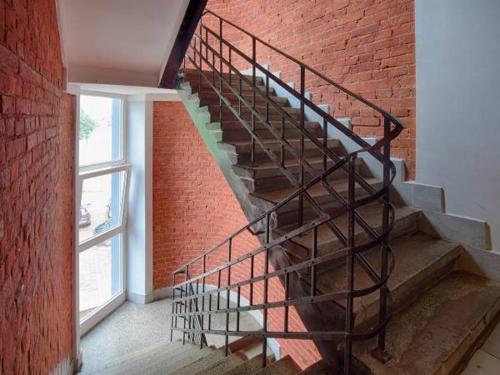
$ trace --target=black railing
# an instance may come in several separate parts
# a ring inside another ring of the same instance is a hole
[[[391,114],[334,82],[318,72],[230,22],[206,10],[185,59],[184,70],[191,66],[196,73],[198,90],[204,85],[217,94],[219,101],[218,121],[225,122],[223,107],[233,115],[250,135],[250,164],[256,164],[257,147],[270,159],[297,190],[289,196],[211,249],[204,252],[175,271],[173,275],[173,297],[171,331],[180,330],[184,335],[199,334],[217,334],[226,336],[226,353],[229,336],[253,336],[262,338],[263,344],[262,362],[266,365],[267,338],[306,339],[342,339],[344,343],[344,372],[350,374],[352,362],[352,340],[378,336],[379,353],[385,352],[385,327],[389,318],[387,306],[388,294],[387,281],[394,266],[394,258],[387,241],[394,219],[394,211],[389,198],[389,190],[396,171],[390,159],[390,143],[403,130],[403,125]],[[366,106],[380,116],[384,135],[372,146],[306,97],[306,72],[327,83],[332,90],[339,90],[352,100]],[[289,308],[307,304],[314,304],[345,300],[345,321],[343,330],[327,331],[290,332],[289,327]],[[257,61],[257,49],[260,44],[269,48],[300,68],[300,88],[297,92]],[[312,241],[310,255],[285,268],[270,270],[270,253],[309,233]],[[353,305],[355,299],[379,291],[380,295],[378,322],[366,332],[355,331]],[[346,289],[320,294],[316,289],[317,268],[344,259],[346,268]],[[356,160],[359,156],[370,155],[382,165],[384,182],[379,190],[371,186],[356,169]],[[329,123],[360,147],[355,151],[341,157],[327,147],[328,125]],[[279,209],[296,200],[298,204],[297,224],[284,234],[274,230],[272,221]],[[298,120],[289,113],[269,95],[271,81],[300,101]],[[340,250],[322,255],[318,254],[318,228],[323,225],[330,229],[340,245]],[[240,313],[257,310],[263,311],[263,330],[250,332],[240,330]],[[247,55],[225,38],[223,32],[228,25],[251,38],[251,56]],[[262,245],[235,257],[235,242],[248,231],[259,234]],[[289,280],[293,274],[307,275],[310,293],[302,297],[290,297]],[[334,210],[325,210],[309,191],[320,183],[337,204]],[[358,209],[369,204],[378,204],[381,208],[381,222],[379,227],[373,227],[362,216]],[[328,179],[337,170],[347,174],[347,198],[335,190]],[[322,139],[318,139],[305,125],[307,109],[321,117]],[[321,153],[322,169],[316,169],[305,157],[304,146],[306,139]],[[271,331],[268,325],[268,310],[283,307],[283,330]],[[256,130],[257,121],[264,126],[280,144],[278,153],[268,148]],[[362,289],[355,289],[355,263],[359,264],[372,280],[372,285]],[[277,278],[284,286],[283,298],[269,302],[269,282]],[[286,137],[285,123],[291,124],[299,133],[299,149],[295,148]],[[380,249],[381,263],[380,270],[376,270],[365,257],[366,251]],[[234,63],[234,55],[251,65],[251,76],[241,73]],[[225,315],[225,330],[212,329],[212,317],[215,313]],[[249,270],[249,277],[233,281],[231,270],[243,266]],[[298,161],[299,173],[294,173],[285,163],[285,153]],[[281,117],[281,127],[277,131],[272,125],[269,117],[271,109]],[[254,285],[262,285],[263,300],[257,304],[254,299]],[[338,218],[347,216],[347,230],[345,234],[335,222]],[[312,220],[304,217],[304,207],[307,202],[316,215]],[[248,305],[241,305],[242,288],[248,288]],[[262,273],[256,275],[256,258],[263,256]],[[236,314],[236,329],[229,329],[230,314]],[[207,26],[210,17],[219,28],[217,33]],[[264,111],[258,111],[257,98],[265,101]],[[357,196],[356,184],[366,192],[361,198]],[[226,306],[221,308],[220,299],[223,292],[226,296]],[[243,93],[243,86],[251,89],[251,99]],[[231,291],[236,297],[236,306],[230,306]],[[264,83],[264,90],[256,88],[259,79]],[[229,94],[238,99],[237,106],[228,98]],[[242,114],[245,108],[251,115],[250,121]],[[218,285],[208,290],[207,285],[216,280]],[[364,237],[355,233],[358,225],[363,231]],[[184,281],[178,282],[177,275],[184,275]],[[178,323],[179,316],[185,323],[180,327]],[[212,304],[212,296],[216,296],[216,305]],[[199,322],[195,328],[191,321]],[[257,70],[264,78],[257,77]]]

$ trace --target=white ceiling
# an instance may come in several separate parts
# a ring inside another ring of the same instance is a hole
[[[75,82],[156,86],[159,80],[160,70],[171,50],[188,4],[190,0],[58,0],[58,8],[64,58],[68,69],[68,81]]]

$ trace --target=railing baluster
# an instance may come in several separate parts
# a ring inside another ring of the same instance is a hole
[[[311,260],[315,260],[317,256],[317,227],[313,227],[312,243]],[[311,270],[311,290],[310,292],[311,296],[315,296],[316,292],[316,266],[312,263]]]
[[[172,315],[171,314],[170,334],[170,342],[174,341],[173,340],[173,335],[174,321],[176,312],[175,307],[176,303],[175,299],[176,295],[176,291],[175,286],[176,285],[175,280],[175,273],[173,274],[172,287],[172,307],[171,311]]]
[[[265,250],[264,271],[264,275],[266,276],[264,280],[264,296],[263,327],[263,331],[265,335],[267,334],[268,330],[268,310],[267,306],[268,302],[268,293],[269,281],[267,277],[269,270],[269,255],[270,249]],[[264,336],[262,342],[262,367],[266,367],[267,361],[267,337],[268,336]],[[270,217],[269,213],[266,217],[265,242],[267,245],[270,241]]]
[[[202,303],[201,312],[202,312],[201,316],[201,320],[200,327],[201,325],[201,330],[204,330],[204,326],[205,314],[204,315],[205,307],[205,294],[204,294],[206,290],[206,279],[204,276],[202,279],[202,291],[203,295],[202,296],[202,300],[201,305]],[[203,258],[202,271],[204,275],[206,271],[206,255],[204,255]],[[203,340],[200,340],[200,348],[203,348]]]
[[[384,234],[387,231],[389,226],[389,213],[390,193],[390,140],[389,133],[390,135],[391,120],[384,116],[384,136],[385,140],[383,148],[384,161],[383,166],[383,185],[386,190],[383,198],[384,202],[382,224],[382,230]],[[388,294],[387,285],[385,282],[380,289],[379,323],[382,324],[385,322],[387,315],[387,302]],[[388,269],[388,251],[387,247],[384,243],[381,250],[381,278],[383,279],[387,277]],[[384,326],[379,333],[378,338],[378,348],[379,354],[382,359],[385,355],[385,341],[386,331]]]
[[[222,19],[220,19],[219,22],[219,55],[220,77],[220,87],[219,85],[221,95],[219,98],[220,102],[219,111],[219,121],[222,127],[223,113],[223,103],[222,99],[223,91],[223,39],[222,30],[223,26]]]
[[[241,286],[238,286],[237,291],[237,307],[240,308],[241,306]],[[236,314],[236,331],[239,332],[240,330],[240,311],[238,310]]]
[[[266,101],[265,116],[266,122],[269,122],[269,84],[269,74],[266,74],[266,83],[265,81],[266,89]]]
[[[218,279],[217,288],[220,289],[221,287],[221,270],[219,270],[218,273]],[[218,289],[217,294],[217,310],[221,309],[220,308],[220,292]]]
[[[255,120],[256,102],[256,39],[252,37],[252,109],[253,107],[252,116],[252,132],[255,133],[255,124],[256,118]],[[255,162],[255,138],[251,135],[251,163],[254,164]]]
[[[229,338],[228,334],[229,330],[229,319],[230,313],[226,311],[225,331],[226,329],[225,342],[225,355],[228,356],[229,352],[228,353],[229,347],[229,341],[228,343]],[[230,305],[230,291],[229,287],[231,284],[231,266],[228,267],[227,276],[227,286],[228,288],[226,293],[226,297],[227,301],[226,304],[226,308],[229,309]],[[230,238],[228,244],[228,262],[231,262],[232,256],[232,238]]]
[[[250,271],[250,279],[253,279],[254,277],[254,257],[252,254],[251,258]],[[253,304],[253,292],[254,286],[252,282],[250,284],[250,290],[249,303],[251,307]]]
[[[326,118],[324,118],[323,121],[323,147],[325,150],[328,146],[328,141],[327,136],[328,138],[328,132],[327,128],[328,124]],[[327,155],[325,152],[323,155],[323,171],[325,172],[327,169]]]
[[[282,143],[281,143],[280,162],[281,166],[284,167],[285,165],[285,146],[283,142],[285,139],[285,118],[283,117],[281,117],[281,137]]]
[[[305,105],[304,101],[305,97],[305,65],[301,64],[300,67],[300,126],[302,130],[300,137],[300,153],[299,151],[300,158],[299,185],[301,188],[304,184],[304,134],[303,132],[305,124]],[[303,221],[303,215],[304,207],[303,194],[299,195],[298,210],[298,225],[302,227]]]
[[[348,294],[346,306],[345,327],[346,334],[344,358],[344,375],[351,375],[352,351],[352,336],[353,326],[353,295],[352,295],[354,288],[354,255],[352,250],[355,245],[355,211],[354,207],[355,199],[355,179],[354,174],[355,168],[356,156],[355,154],[349,159],[348,190],[348,252],[346,262],[346,282]]]
[[[284,332],[287,333],[289,328],[289,306],[285,304],[284,313]],[[289,297],[289,282],[290,284],[289,277],[289,272],[285,273],[285,301],[288,301]]]

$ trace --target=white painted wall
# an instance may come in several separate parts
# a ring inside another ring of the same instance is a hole
[[[449,213],[482,219],[489,222],[493,248],[500,251],[500,21],[500,0],[473,1],[469,0],[416,0],[417,108],[417,182],[442,186],[445,192],[446,209]]]
[[[127,295],[130,300],[143,303],[147,301],[147,296],[152,292],[152,277],[145,271],[151,268],[149,263],[151,259],[147,233],[146,218],[148,214],[146,197],[147,179],[146,154],[147,150],[146,145],[147,124],[146,119],[146,100],[127,100],[127,158],[132,167],[130,181],[127,238]]]

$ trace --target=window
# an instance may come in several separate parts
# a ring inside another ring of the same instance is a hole
[[[126,230],[127,199],[130,168],[124,157],[125,134],[124,129],[124,102],[121,97],[88,94],[80,96],[79,151],[79,174],[76,200],[81,203],[78,215],[79,287],[80,321],[82,334],[96,324],[124,300],[124,237]]]

